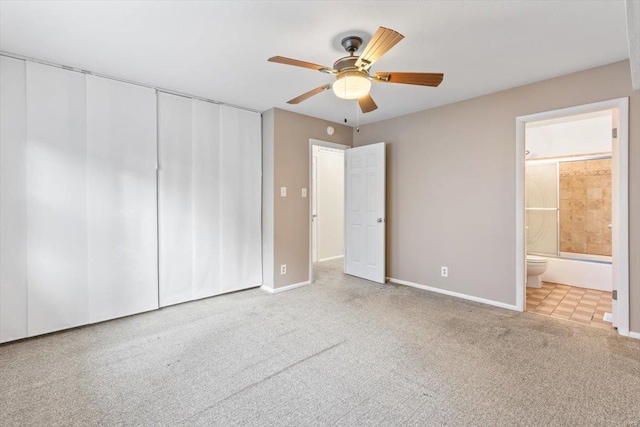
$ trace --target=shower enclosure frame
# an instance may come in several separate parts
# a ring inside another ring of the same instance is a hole
[[[555,256],[560,257],[560,246],[561,242],[560,235],[560,201],[559,162],[555,162],[556,163],[556,208],[539,208],[525,207],[525,229],[526,227],[526,211],[536,211],[540,212],[545,211],[555,211],[556,215],[556,242],[557,254],[552,256]],[[534,160],[527,160],[525,157],[525,172],[527,162],[535,162],[535,164],[549,164],[554,163],[553,161],[549,161],[541,160],[538,161]],[[535,255],[546,256],[551,256],[550,254],[539,253],[529,252]],[[525,249],[526,247],[526,240],[525,242]],[[525,191],[526,193],[526,186]]]
[[[617,110],[618,122],[617,136],[614,140],[612,163],[612,170],[616,172],[612,179],[613,186],[612,221],[613,225],[612,234],[612,253],[613,286],[617,293],[617,301],[613,301],[614,323],[620,335],[630,336],[629,322],[629,195],[629,97],[610,100],[526,115],[516,117],[516,255],[516,275],[515,279],[516,293],[516,309],[521,312],[525,310],[526,264],[525,208],[525,123],[571,116],[605,110]],[[634,333],[635,339],[640,337]]]
[[[556,211],[556,241],[557,253],[553,254],[531,251],[527,251],[529,254],[554,258],[595,262],[612,263],[606,260],[612,256],[581,254],[570,252],[564,252],[575,255],[575,257],[567,256],[563,255],[561,248],[560,202],[560,163],[567,162],[595,160],[609,159],[613,160],[613,156],[611,152],[610,154],[588,154],[565,157],[546,158],[538,159],[525,159],[525,171],[526,169],[526,164],[538,165],[543,164],[556,164],[556,208],[539,208],[525,207],[525,217],[527,211]],[[577,255],[585,255],[579,257]]]

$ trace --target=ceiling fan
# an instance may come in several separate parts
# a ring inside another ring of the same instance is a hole
[[[443,80],[443,73],[386,72],[377,72],[371,76],[369,72],[372,65],[405,37],[399,33],[389,28],[380,27],[366,46],[360,56],[355,55],[363,42],[362,38],[355,36],[344,37],[341,44],[350,55],[339,59],[334,63],[332,68],[316,64],[280,56],[271,57],[267,61],[307,68],[334,75],[337,80],[332,84],[327,84],[314,89],[288,101],[289,104],[297,104],[319,93],[332,89],[336,96],[345,99],[357,99],[363,113],[371,112],[378,108],[369,93],[372,82],[409,84],[416,85],[437,87]]]

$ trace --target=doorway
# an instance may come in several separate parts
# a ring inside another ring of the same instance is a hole
[[[313,266],[319,263],[343,264],[344,254],[344,186],[345,150],[351,147],[314,139],[310,139],[310,210],[311,214],[310,223],[310,281],[313,282]]]
[[[312,255],[314,263],[342,259],[344,254],[344,150],[324,146],[314,145],[312,155],[312,222],[313,226],[312,235]]]
[[[341,269],[342,273],[379,283],[386,283],[386,267],[385,263],[386,245],[386,142],[380,142],[352,148],[348,146],[310,139],[309,144],[309,180],[311,191],[309,202],[309,282],[313,282],[313,272],[314,260],[319,262],[326,261],[334,263],[333,270]],[[318,156],[314,161],[314,152],[331,151],[326,149],[335,149],[334,154],[341,154],[342,167],[335,166],[329,169],[331,174],[336,175],[342,171],[342,180],[331,179],[327,181],[322,176],[322,159]],[[335,202],[329,206],[341,206],[341,210],[329,208],[330,213],[323,209],[323,188],[326,184],[330,186],[329,190],[334,198],[342,188],[342,203]],[[333,229],[332,236],[341,243],[340,250],[333,250],[333,255],[329,252],[323,252],[323,240],[327,231],[326,223],[330,223]],[[335,223],[341,224],[341,235],[337,230]],[[322,221],[324,215],[328,221]]]
[[[628,218],[628,98],[607,101],[530,115],[517,118],[517,179],[516,304],[521,311],[530,311],[610,329],[615,326],[621,335],[629,335]]]

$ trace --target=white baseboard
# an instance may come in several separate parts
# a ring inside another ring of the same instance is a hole
[[[302,282],[278,288],[272,288],[264,286],[261,286],[261,289],[266,292],[273,294],[291,290],[297,288],[308,285],[311,283],[308,281],[304,281],[306,282]]]
[[[344,255],[341,255],[337,256],[325,258],[319,259],[318,260],[317,262],[323,262],[338,259],[344,258]]]
[[[461,293],[455,292],[433,287],[402,280],[393,278],[387,278],[388,281],[398,284],[412,287],[428,291],[442,294],[472,301],[494,306],[515,311],[520,311],[517,306],[491,300],[481,298]]]
[[[624,331],[627,333],[622,333],[619,329],[618,332],[622,335],[627,336],[631,338],[638,339],[640,339],[640,332]]]

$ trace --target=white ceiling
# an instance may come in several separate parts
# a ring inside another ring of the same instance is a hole
[[[380,109],[359,118],[361,125],[621,60],[628,58],[624,1],[516,1],[438,1],[246,2],[129,1],[125,2],[22,2],[0,1],[0,50],[204,97],[261,111],[277,107],[337,122],[344,122],[346,104],[330,92],[320,94],[296,106],[288,105],[286,101],[309,90],[332,81],[333,77],[315,71],[266,62],[270,56],[281,55],[329,66],[345,53],[339,46],[339,39],[351,33],[371,35],[381,25],[403,33],[406,38],[373,66],[372,71],[410,71],[445,72],[444,81],[439,88],[376,83],[371,92]],[[355,125],[355,100],[347,104],[348,125]]]

